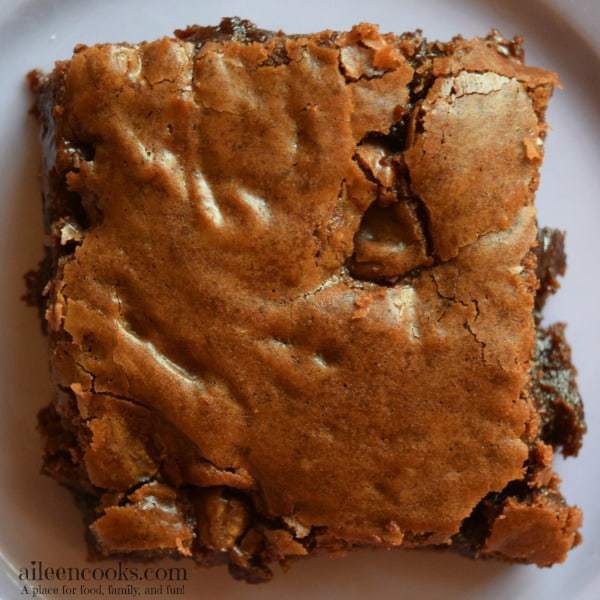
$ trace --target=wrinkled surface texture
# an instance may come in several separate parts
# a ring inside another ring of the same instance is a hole
[[[256,568],[256,547],[271,561],[302,555],[315,546],[448,544],[481,499],[522,477],[539,421],[527,391],[534,342],[535,212],[532,204],[544,135],[543,112],[555,81],[553,74],[524,66],[511,44],[497,37],[430,47],[417,36],[382,36],[370,25],[346,33],[296,37],[215,33],[212,40],[190,31],[150,43],[81,48],[38,85],[46,128],[47,209],[57,249],[47,311],[53,376],[61,391],[55,409],[76,428],[73,457],[88,494],[102,499],[91,527],[103,552],[169,551],[185,555],[236,550],[240,569]],[[512,559],[535,560],[539,555],[516,542],[502,542],[498,526],[488,551]],[[527,509],[509,505],[512,522],[527,521]],[[249,530],[247,511],[258,514],[264,525]],[[550,562],[561,560],[572,543],[572,536]],[[221,489],[223,496],[206,495],[204,488]]]

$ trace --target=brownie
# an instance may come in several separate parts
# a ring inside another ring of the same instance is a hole
[[[350,31],[291,36],[260,30],[247,21],[225,18],[219,27],[191,27],[151,43],[78,46],[70,60],[57,63],[51,74],[30,74],[42,127],[44,207],[48,236],[47,258],[37,276],[29,275],[30,301],[41,303],[49,341],[51,374],[57,393],[38,421],[45,440],[44,471],[73,490],[83,509],[91,547],[97,556],[189,557],[203,566],[227,563],[233,576],[253,582],[268,580],[272,563],[286,564],[299,557],[363,547],[448,549],[472,556],[547,566],[562,561],[580,538],[581,511],[563,501],[552,465],[553,453],[576,454],[586,427],[563,325],[542,327],[539,313],[565,267],[562,233],[537,229],[534,200],[546,133],[544,113],[558,77],[523,63],[522,39],[506,40],[494,31],[485,38],[429,42],[419,33],[381,34],[376,26],[361,23]]]

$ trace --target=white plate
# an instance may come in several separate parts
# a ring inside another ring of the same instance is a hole
[[[273,582],[258,589],[230,580],[224,569],[198,570],[189,565],[185,598],[270,599],[435,598],[543,598],[596,599],[600,597],[600,515],[597,498],[600,493],[600,445],[597,434],[600,423],[598,354],[600,337],[600,285],[598,281],[600,206],[600,5],[599,1],[517,0],[351,0],[255,1],[73,0],[18,1],[0,0],[0,289],[0,441],[0,595],[3,600],[20,598],[18,570],[36,559],[52,566],[82,566],[85,553],[80,517],[67,492],[39,473],[39,440],[34,426],[36,411],[50,399],[45,345],[33,310],[21,304],[22,274],[36,263],[41,254],[42,232],[37,172],[39,159],[34,125],[25,115],[29,100],[24,81],[25,72],[34,67],[50,68],[55,59],[69,57],[75,43],[151,39],[190,23],[213,24],[226,14],[249,17],[265,28],[304,31],[346,27],[363,20],[381,23],[385,30],[400,31],[422,27],[429,37],[446,39],[456,33],[479,36],[495,25],[509,36],[520,33],[526,36],[528,60],[559,72],[566,90],[557,93],[548,116],[553,128],[549,138],[538,202],[541,223],[568,230],[569,271],[560,294],[549,302],[547,320],[567,319],[590,429],[580,458],[556,465],[564,478],[563,489],[569,501],[585,509],[584,544],[571,553],[567,563],[549,570],[487,562],[472,562],[453,555],[419,552],[359,552],[343,559],[319,558],[296,564],[288,574],[277,573]]]

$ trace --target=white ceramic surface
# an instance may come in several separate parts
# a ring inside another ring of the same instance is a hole
[[[415,552],[360,552],[342,559],[320,558],[296,564],[288,574],[278,573],[271,584],[258,588],[231,581],[223,569],[204,571],[190,569],[185,598],[238,599],[355,599],[362,598],[427,599],[490,598],[595,600],[600,597],[600,514],[597,497],[600,493],[599,393],[600,285],[597,280],[600,257],[600,1],[594,0],[305,0],[298,2],[255,0],[171,0],[0,0],[0,533],[0,599],[12,600],[20,597],[14,574],[33,559],[55,566],[82,565],[85,551],[80,518],[67,492],[39,474],[39,443],[35,428],[35,412],[50,399],[45,346],[34,311],[21,304],[22,274],[41,257],[42,230],[37,172],[39,159],[34,125],[27,116],[28,97],[23,75],[33,67],[51,68],[53,60],[70,56],[74,43],[152,39],[188,23],[216,23],[222,15],[242,15],[265,27],[301,31],[348,27],[361,19],[381,23],[386,30],[401,31],[422,27],[429,37],[447,38],[458,32],[478,36],[494,25],[510,36],[517,33],[526,35],[528,60],[560,72],[565,89],[555,95],[548,118],[552,126],[538,199],[540,222],[568,230],[569,271],[560,294],[549,302],[547,320],[567,320],[582,393],[587,403],[589,432],[578,460],[557,461],[567,499],[585,509],[584,544],[572,552],[567,563],[549,570],[487,562],[476,563],[450,555]]]

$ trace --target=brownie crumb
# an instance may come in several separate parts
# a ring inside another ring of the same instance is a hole
[[[535,306],[537,311],[541,311],[548,297],[556,292],[560,286],[558,279],[565,274],[566,268],[566,254],[564,248],[565,234],[559,230],[545,227],[539,230],[538,235],[538,244],[535,250],[537,261],[537,275],[540,285],[537,293]]]
[[[534,364],[534,375],[532,379],[532,391],[541,420],[541,438],[554,447],[560,448],[564,456],[576,456],[581,446],[582,438],[586,431],[582,399],[579,393],[576,381],[577,372],[571,361],[571,351],[565,339],[565,325],[560,322],[549,327],[538,327],[536,335],[536,344]]]

